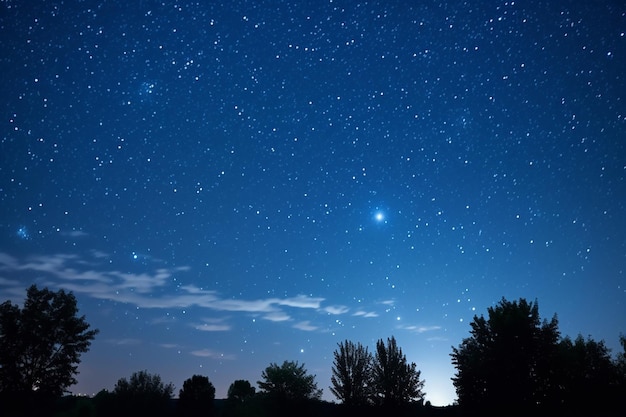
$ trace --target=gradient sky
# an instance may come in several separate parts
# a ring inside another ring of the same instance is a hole
[[[139,370],[157,373],[177,387],[194,374],[208,375],[221,399],[234,379],[256,382],[269,363],[297,360],[314,374],[328,401],[333,351],[345,338],[374,348],[376,340],[394,335],[406,355],[422,372],[428,401],[447,405],[455,399],[449,353],[469,334],[469,321],[503,298],[537,300],[544,319],[557,313],[563,335],[590,335],[617,351],[619,334],[626,329],[626,5],[618,1],[288,1],[28,1],[0,2],[0,299],[21,303],[30,284],[73,291],[88,322],[101,331],[80,364],[76,393],[94,393]]]

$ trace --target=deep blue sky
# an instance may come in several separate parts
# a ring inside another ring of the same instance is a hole
[[[236,378],[256,382],[269,363],[297,359],[314,375],[328,400],[333,350],[345,338],[374,348],[376,340],[394,335],[408,358],[422,370],[427,398],[437,405],[453,402],[451,347],[469,335],[469,321],[503,298],[538,300],[544,319],[557,313],[563,335],[590,335],[617,350],[619,333],[626,332],[626,6],[621,2],[513,1],[254,1],[223,2],[83,1],[3,1],[0,10],[0,299],[21,302],[30,284],[73,290],[89,323],[102,330],[83,359],[75,392],[94,393],[143,368],[178,386],[195,373],[209,376],[221,398]]]

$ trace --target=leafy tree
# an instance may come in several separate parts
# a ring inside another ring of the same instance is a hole
[[[0,305],[0,393],[5,395],[37,393],[52,396],[59,396],[65,392],[67,388],[77,382],[75,378],[81,354],[87,352],[91,343],[98,331],[97,329],[89,330],[90,326],[86,321],[84,316],[78,316],[77,302],[73,293],[62,290],[55,292],[45,288],[41,290],[34,285],[27,289],[27,295],[22,309],[8,301]]]
[[[363,405],[368,404],[371,398],[372,380],[372,355],[368,351],[367,347],[363,347],[359,342],[356,346],[353,342],[347,340],[338,344],[338,350],[334,350],[334,361],[331,379],[332,386],[329,388],[335,397],[347,405]]]
[[[215,386],[209,381],[208,377],[199,375],[193,375],[192,377],[184,381],[183,386],[179,393],[179,405],[182,415],[187,416],[197,416],[210,414],[213,410],[213,405],[215,397]]]
[[[393,336],[387,339],[387,344],[386,346],[381,338],[377,343],[372,375],[373,379],[375,398],[376,400],[386,406],[396,406],[408,404],[408,403],[422,400],[425,394],[422,390],[424,385],[424,381],[420,379],[421,372],[417,370],[415,363],[408,363],[406,357],[398,346]]]
[[[622,347],[622,351],[618,353],[615,361],[615,365],[617,374],[617,383],[613,390],[616,401],[615,409],[622,411],[618,415],[626,415],[626,336],[620,335],[619,341]]]
[[[298,362],[288,361],[284,361],[284,363],[280,366],[272,362],[262,373],[262,381],[257,382],[262,392],[279,399],[299,400],[314,399],[320,399],[322,394],[322,390],[317,388],[315,380],[315,375],[308,375],[304,365],[298,365]]]
[[[610,351],[605,345],[603,341],[597,342],[590,338],[586,339],[580,334],[573,342],[568,336],[562,340],[559,345],[560,351],[558,379],[560,390],[558,398],[564,409],[572,413],[578,413],[584,410],[585,413],[601,413],[604,405],[613,405],[611,396],[615,393],[614,386],[619,383],[618,369],[611,359]],[[594,401],[581,401],[582,398],[590,398]]]
[[[119,379],[114,388],[113,393],[117,395],[144,396],[144,395],[152,397],[155,399],[170,399],[174,390],[174,386],[170,383],[165,385],[158,374],[151,374],[144,370],[133,373],[129,379],[123,378]]]
[[[245,401],[255,395],[255,388],[251,386],[250,382],[246,380],[236,380],[230,385],[228,389],[227,398],[232,401],[240,403]]]
[[[622,383],[626,382],[626,336],[620,335],[619,341],[622,348],[622,352],[618,353],[616,357],[615,363],[619,378]],[[626,394],[625,397],[626,399]]]
[[[170,383],[164,384],[158,374],[151,374],[144,370],[132,374],[130,379],[122,378],[117,382],[112,393],[115,400],[118,415],[126,415],[130,416],[143,415],[165,415],[169,401],[172,396],[175,387]]]
[[[471,336],[463,340],[458,348],[453,347],[452,362],[457,371],[453,381],[461,406],[473,411],[500,413],[528,413],[534,408],[546,406],[558,388],[551,379],[554,369],[553,363],[557,357],[557,351],[559,335],[557,319],[555,315],[550,322],[540,320],[537,302],[529,303],[522,298],[517,302],[510,302],[503,298],[496,306],[488,308],[488,318],[475,316],[471,324]]]

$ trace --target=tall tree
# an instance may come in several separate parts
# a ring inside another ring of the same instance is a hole
[[[255,394],[255,388],[251,385],[249,381],[245,380],[235,380],[229,387],[227,394],[227,398],[232,401],[237,403],[241,403],[254,396]]]
[[[178,405],[183,416],[206,416],[212,414],[213,410],[213,405],[215,398],[215,386],[210,382],[208,377],[199,375],[193,375],[192,377],[184,381],[183,386],[179,393],[179,400]]]
[[[375,399],[380,403],[387,406],[397,406],[423,400],[425,394],[423,391],[424,381],[420,380],[421,372],[417,370],[415,363],[408,363],[406,357],[398,346],[393,336],[387,339],[387,344],[386,346],[381,338],[377,343],[372,375],[373,379]]]
[[[89,330],[90,326],[86,321],[84,316],[78,316],[77,301],[73,294],[61,290],[57,292],[51,291],[46,288],[40,290],[34,285],[28,288],[26,298],[22,309],[8,301],[0,305],[0,394],[26,394],[34,392],[58,397],[65,392],[67,388],[77,382],[75,377],[81,354],[87,352],[91,343],[98,331],[97,329]]]
[[[530,303],[523,299],[518,302],[510,302],[503,298],[496,306],[488,308],[488,318],[475,316],[471,324],[470,337],[463,340],[459,347],[453,347],[452,362],[457,371],[453,380],[461,406],[474,411],[500,413],[527,413],[548,403],[557,389],[550,377],[554,371],[553,363],[557,356],[559,334],[556,314],[551,321],[541,321],[537,302]]]
[[[272,362],[262,373],[262,381],[257,382],[260,389],[265,393],[275,398],[295,400],[316,399],[320,399],[322,394],[322,390],[317,388],[315,380],[315,375],[309,375],[303,364],[298,366],[298,362],[288,361],[284,361],[284,363],[280,366]]]
[[[338,344],[338,350],[334,350],[334,360],[331,379],[332,386],[329,388],[335,397],[347,405],[363,405],[368,403],[371,398],[372,382],[372,375],[371,371],[372,363],[372,355],[368,351],[367,347],[364,347],[359,343],[355,345],[352,341],[347,340]]]

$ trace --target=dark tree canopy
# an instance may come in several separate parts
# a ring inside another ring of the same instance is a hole
[[[356,344],[348,340],[338,344],[338,350],[334,350],[334,360],[331,379],[332,386],[329,388],[335,397],[347,405],[364,405],[370,403],[372,391],[372,356],[368,351],[367,347],[363,347],[360,343]]]
[[[387,344],[386,346],[381,338],[376,345],[376,353],[374,361],[372,374],[374,387],[374,392],[376,401],[387,406],[397,406],[423,400],[425,394],[423,391],[424,381],[420,379],[421,372],[417,370],[415,363],[408,363],[406,357],[398,346],[393,336],[387,339]]]
[[[212,410],[215,397],[215,386],[209,381],[208,377],[199,375],[193,375],[192,377],[184,381],[183,386],[179,393],[179,406],[181,410],[181,414],[185,416],[195,416],[208,415]]]
[[[554,398],[558,399],[559,403],[564,404],[569,412],[574,413],[580,412],[591,413],[601,411],[597,408],[604,404],[610,404],[615,394],[614,386],[619,384],[618,362],[613,362],[609,350],[602,341],[598,342],[590,338],[586,339],[580,334],[573,342],[568,336],[559,343],[559,360],[554,373],[555,377],[554,385],[559,388],[555,393]],[[580,398],[590,398],[594,401],[581,402]]]
[[[27,291],[27,295],[22,309],[8,301],[0,305],[0,392],[4,394],[12,393],[23,394],[36,391],[40,394],[59,396],[65,392],[67,388],[77,382],[75,378],[81,354],[87,352],[91,343],[98,331],[97,329],[89,330],[90,326],[86,321],[84,316],[78,316],[77,301],[73,294],[62,290],[55,292],[45,288],[40,290],[33,284]]]
[[[249,381],[245,380],[235,380],[229,387],[227,395],[227,398],[232,401],[241,403],[254,396],[255,394],[255,388],[251,385]]]
[[[537,302],[530,303],[523,299],[513,303],[503,299],[495,307],[488,308],[488,318],[475,316],[471,324],[471,336],[463,340],[459,348],[453,346],[452,361],[457,370],[453,382],[456,388],[460,406],[474,410],[488,410],[495,413],[505,412],[524,413],[547,403],[554,395],[555,388],[550,379],[557,354],[559,334],[556,316],[550,321],[541,321]]]
[[[172,396],[174,391],[174,387],[172,383],[164,384],[158,374],[151,374],[144,370],[133,373],[129,379],[123,378],[119,379],[114,388],[112,395],[115,403],[117,415],[131,416],[142,415],[165,415],[168,402]]]
[[[114,388],[113,394],[117,395],[135,397],[141,397],[145,396],[155,399],[170,399],[174,390],[174,386],[170,383],[165,385],[158,374],[150,374],[145,370],[133,373],[129,379],[123,378],[119,379]]]
[[[617,354],[616,361],[617,370],[620,380],[626,381],[626,336],[620,335],[619,341],[622,347],[622,351]]]
[[[270,364],[262,373],[262,380],[257,383],[262,392],[267,394],[275,398],[280,398],[293,400],[320,399],[322,394],[322,390],[317,388],[315,380],[315,375],[309,375],[303,364],[298,366],[298,362],[289,361],[286,361],[280,366],[274,363]]]

